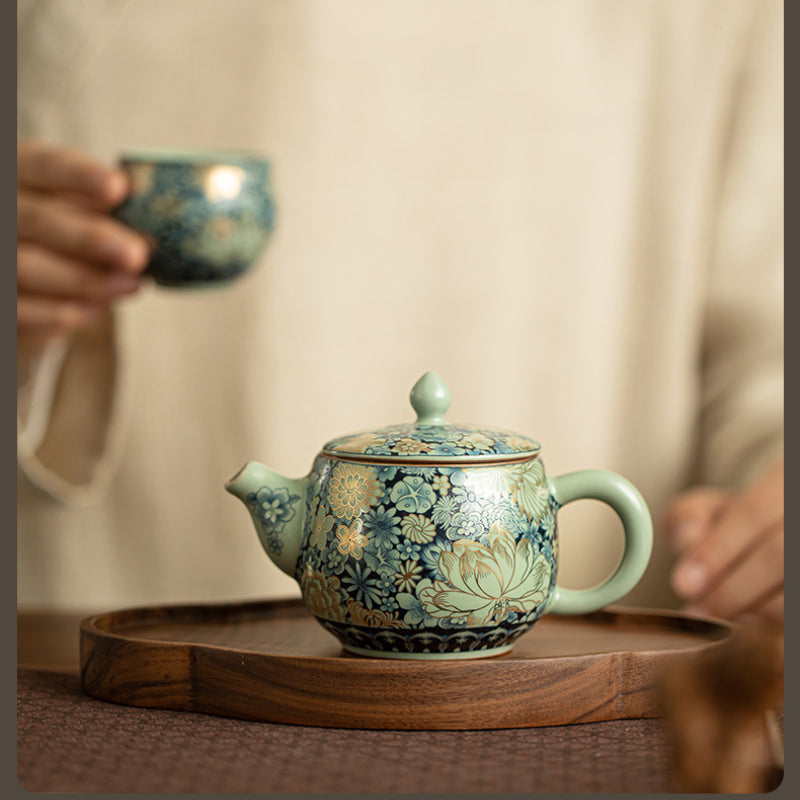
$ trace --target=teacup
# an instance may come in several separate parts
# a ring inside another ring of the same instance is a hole
[[[151,259],[146,271],[159,285],[179,287],[222,285],[235,279],[250,269],[264,250],[274,227],[274,205],[271,188],[270,163],[263,157],[242,152],[142,150],[123,154],[119,161],[130,181],[130,194],[114,212],[115,217],[146,236],[152,245]]]

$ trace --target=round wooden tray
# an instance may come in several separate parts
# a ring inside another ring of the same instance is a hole
[[[198,712],[251,720],[314,726],[373,729],[444,730],[516,728],[658,716],[658,680],[672,659],[700,653],[722,643],[733,631],[722,621],[656,611],[615,608],[579,617],[545,616],[517,641],[510,654],[475,660],[429,661],[374,659],[347,654],[335,639],[312,618],[299,599],[240,604],[154,607],[123,610],[83,619],[80,634],[82,688],[87,694],[103,700],[133,706]]]

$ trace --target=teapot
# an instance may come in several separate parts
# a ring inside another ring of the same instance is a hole
[[[362,656],[408,659],[476,658],[501,655],[544,614],[586,614],[618,601],[638,583],[651,557],[653,529],[648,507],[638,490],[622,476],[605,470],[581,470],[554,477],[547,476],[537,441],[509,431],[450,423],[444,419],[451,400],[450,390],[434,372],[426,372],[411,389],[410,402],[417,416],[416,421],[344,436],[325,443],[306,477],[289,479],[252,460],[224,486],[248,508],[263,548],[276,565],[298,582],[305,605],[318,622],[341,642],[344,651]],[[558,586],[558,509],[582,497],[604,501],[618,514],[624,530],[625,550],[616,571],[600,586],[579,590]]]

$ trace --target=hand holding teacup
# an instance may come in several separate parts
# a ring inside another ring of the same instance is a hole
[[[136,292],[149,257],[148,246],[143,237],[111,217],[110,212],[129,192],[125,173],[119,168],[104,164],[79,150],[24,140],[18,147],[17,164],[17,328],[18,352],[35,353],[52,340],[71,335],[90,325],[120,299]]]
[[[272,231],[274,214],[268,161],[253,155],[204,152],[138,153],[123,156],[119,166],[107,165],[79,150],[24,140],[17,149],[17,328],[19,352],[36,353],[53,339],[69,336],[89,326],[119,300],[138,291],[143,273],[151,276],[160,284],[176,286],[222,285],[247,271],[256,262]]]

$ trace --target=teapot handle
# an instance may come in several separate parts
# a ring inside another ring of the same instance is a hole
[[[624,529],[625,547],[621,561],[613,574],[599,586],[584,590],[573,590],[555,586],[546,610],[549,614],[582,614],[596,611],[618,601],[634,588],[641,578],[649,562],[653,540],[653,528],[651,516],[642,495],[629,481],[615,473],[602,470],[581,470],[548,479],[550,490],[559,507],[580,499],[596,499],[609,505],[619,516]]]

